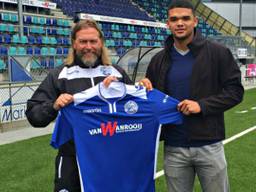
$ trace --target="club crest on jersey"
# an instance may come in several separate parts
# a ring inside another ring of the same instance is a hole
[[[131,100],[129,101],[124,105],[124,109],[126,113],[131,114],[135,114],[138,110],[138,106],[136,102]]]
[[[100,68],[100,72],[101,71],[103,75],[107,76],[112,74],[112,71],[110,67],[103,66]]]

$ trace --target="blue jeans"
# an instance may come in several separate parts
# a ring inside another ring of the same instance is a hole
[[[191,192],[193,191],[195,176],[197,173],[201,186],[203,192],[229,192],[229,187],[227,171],[227,165],[225,157],[224,150],[222,142],[218,142],[213,144],[200,147],[178,147],[164,146],[164,170],[168,188],[168,192]]]

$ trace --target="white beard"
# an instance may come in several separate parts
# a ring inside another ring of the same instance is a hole
[[[85,67],[94,67],[97,60],[98,60],[98,56],[96,55],[93,56],[95,57],[91,57],[93,58],[89,60],[83,57],[83,56],[78,55],[77,54],[78,58],[80,58],[81,61]]]

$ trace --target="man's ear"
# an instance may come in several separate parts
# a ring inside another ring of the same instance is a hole
[[[194,27],[197,27],[199,21],[198,17],[195,16],[194,20],[195,22]]]

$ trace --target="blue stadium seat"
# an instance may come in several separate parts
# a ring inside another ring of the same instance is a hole
[[[70,38],[64,37],[63,40],[63,45],[69,45],[70,44],[69,39]]]
[[[157,35],[153,33],[152,34],[152,40],[157,40]]]
[[[38,60],[32,60],[31,67],[31,69],[37,69],[41,68],[40,64],[39,64]]]
[[[120,34],[122,34],[122,38],[129,38],[129,34],[130,35],[127,31],[125,31]]]
[[[41,55],[45,56],[49,54],[48,48],[46,47],[42,47],[41,50]]]
[[[27,54],[29,55],[33,55],[34,54],[33,51],[33,47],[27,47]]]
[[[48,68],[48,63],[46,59],[42,58],[41,57],[40,64],[43,68]]]
[[[21,36],[20,39],[20,43],[23,44],[27,44],[28,43],[28,39],[27,36]]]
[[[49,55],[51,55],[55,56],[56,54],[56,49],[54,47],[50,47],[49,50]]]
[[[63,30],[63,35],[69,36],[70,34],[70,29],[66,28]]]
[[[50,44],[50,40],[48,36],[43,36],[42,39],[42,43],[45,44]]]
[[[12,46],[10,47],[9,48],[8,53],[10,56],[17,55],[17,48]]]
[[[154,42],[152,41],[147,41],[147,46],[154,46]]]
[[[8,34],[4,34],[3,39],[4,39],[4,43],[9,44],[11,43],[11,36]]]
[[[18,22],[18,15],[16,14],[11,14],[10,17],[10,21],[15,23]]]
[[[141,40],[144,39],[144,34],[143,33],[139,33],[137,37],[139,37],[137,38]]]
[[[58,45],[62,45],[63,43],[63,38],[61,37],[57,37],[57,43]]]
[[[150,34],[146,34],[145,36],[144,34],[144,39],[148,40],[152,40],[150,39],[152,38]]]
[[[46,18],[44,17],[39,17],[39,24],[42,25],[46,25]]]
[[[12,24],[8,24],[7,27],[8,32],[12,33],[15,32],[15,26]]]
[[[46,28],[46,31],[47,35],[52,35],[52,29],[50,28]]]
[[[64,47],[63,50],[63,54],[66,55],[68,54],[69,50],[69,48]]]
[[[4,70],[5,68],[6,70],[6,65],[4,61],[4,59],[3,61],[0,57],[0,71]]]
[[[54,18],[52,20],[52,25],[57,26],[57,20],[58,19]]]
[[[64,26],[64,20],[62,19],[57,19],[57,25],[60,26]]]
[[[140,46],[147,46],[147,42],[143,40],[143,41],[140,42]]]
[[[41,53],[41,49],[38,47],[34,47],[34,54],[36,55],[40,55]]]
[[[63,26],[68,27],[70,26],[70,23],[66,18],[63,22]]]
[[[57,60],[56,58],[55,67],[59,66],[63,64],[63,60],[59,58]]]
[[[29,28],[30,33],[35,33],[36,35],[37,31],[37,27],[35,26],[33,26]]]
[[[46,25],[52,25],[53,21],[52,22],[52,18],[46,18]]]
[[[32,23],[35,24],[39,24],[39,17],[35,16],[32,16]]]
[[[62,47],[57,47],[56,54],[58,55],[62,55],[63,53]]]
[[[32,23],[32,19],[31,16],[27,15],[25,16],[24,16],[23,20],[25,24],[31,24]]]
[[[12,43],[16,44],[20,43],[20,39],[19,35],[15,34],[17,35],[13,35],[12,38]]]
[[[39,36],[36,38],[36,43],[40,45],[42,44],[42,38],[43,37]]]
[[[64,31],[63,28],[57,28],[57,35],[64,35]]]
[[[117,49],[117,54],[120,56],[124,54],[126,50],[124,49],[126,48],[121,47]]]
[[[161,43],[159,42],[154,42],[154,46],[157,47],[162,47]]]
[[[140,42],[137,40],[133,40],[132,42],[132,46],[137,47],[138,47]]]
[[[53,35],[57,35],[57,31],[54,27],[52,30],[51,28],[51,34]]]
[[[6,22],[11,21],[11,15],[8,13],[2,13],[2,20],[4,21],[8,21]]]
[[[29,33],[29,28],[25,26],[23,28],[24,35],[28,35]]]
[[[35,44],[36,40],[34,36],[30,35],[29,37],[28,35],[28,43],[31,44]]]
[[[26,55],[26,49],[23,47],[18,47],[17,50],[17,55]]]
[[[8,31],[7,26],[6,24],[2,23],[0,25],[0,32],[3,32]]]
[[[46,31],[47,35],[57,35],[57,33],[56,29],[52,28],[47,28]]]
[[[111,40],[109,40],[108,45],[109,46],[114,46],[118,47],[123,46],[123,40],[121,39],[117,39],[119,40],[114,41],[114,45],[113,45]]]
[[[54,63],[54,58],[50,58],[48,62],[48,68],[54,68],[55,62]]]
[[[37,27],[37,33],[41,34],[45,34],[45,29],[42,27]]]
[[[3,46],[1,46],[0,49],[0,55],[3,56],[7,56],[8,52],[8,51],[7,47]]]
[[[50,37],[49,39],[49,43],[52,45],[56,45],[57,43],[57,41],[55,37]]]

